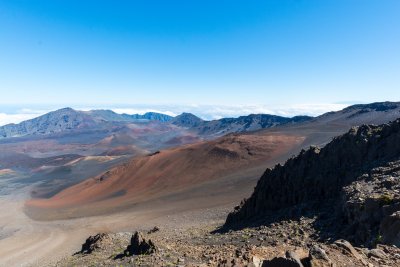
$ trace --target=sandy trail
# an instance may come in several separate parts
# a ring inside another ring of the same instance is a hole
[[[64,255],[69,254],[82,242],[82,236],[85,236],[91,230],[90,226],[88,229],[75,227],[79,224],[78,220],[65,222],[37,222],[32,220],[24,214],[23,210],[24,200],[21,196],[15,197],[4,196],[0,198],[0,266],[42,266],[44,262],[55,260]]]
[[[25,196],[13,197],[6,196],[0,197],[0,266],[45,266],[58,261],[62,258],[79,250],[81,245],[88,236],[101,232],[112,232],[142,230],[147,230],[155,226],[159,226],[163,229],[180,229],[200,224],[206,224],[216,218],[221,219],[225,218],[226,214],[232,207],[232,198],[216,198],[215,191],[209,190],[208,201],[203,201],[203,194],[196,196],[197,189],[140,204],[133,209],[107,215],[66,220],[50,221],[34,221],[24,214],[24,206]],[[212,183],[203,185],[201,193],[215,187]],[[247,188],[243,194],[248,194],[251,188]],[[239,186],[233,191],[239,191]],[[187,199],[188,194],[193,196]]]
[[[187,206],[180,207],[172,207],[172,210],[163,208],[155,203],[149,203],[149,206],[145,205],[138,210],[133,210],[110,215],[58,221],[35,221],[26,216],[23,210],[25,198],[21,197],[18,198],[6,196],[0,197],[0,267],[25,266],[45,266],[56,262],[65,256],[70,255],[79,250],[81,245],[88,236],[101,232],[132,231],[138,229],[138,230],[149,229],[155,225],[160,226],[165,229],[168,221],[173,224],[173,228],[180,224],[185,223],[184,218],[193,218],[193,216],[182,216],[181,214],[186,212]],[[186,223],[193,222],[188,219]],[[196,212],[203,214],[201,210]],[[222,212],[217,215],[223,216]]]

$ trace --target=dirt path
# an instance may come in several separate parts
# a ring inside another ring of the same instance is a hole
[[[90,229],[86,229],[82,230],[77,228],[79,224],[77,220],[74,222],[37,222],[32,220],[25,215],[23,211],[24,200],[21,196],[17,197],[7,197],[0,197],[0,266],[35,266],[42,265],[44,260],[49,261],[55,260],[63,256],[71,253],[82,240],[82,236],[86,236]],[[84,222],[81,219],[80,223]]]

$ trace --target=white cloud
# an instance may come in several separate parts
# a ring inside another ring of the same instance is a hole
[[[34,118],[41,115],[42,114],[34,113],[28,113],[12,114],[0,113],[0,126],[1,126],[12,123],[17,123]]]

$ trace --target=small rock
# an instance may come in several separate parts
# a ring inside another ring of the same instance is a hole
[[[383,250],[379,249],[372,249],[368,251],[368,257],[373,257],[381,259],[386,259],[387,257],[386,253]]]
[[[264,260],[262,266],[263,267],[303,267],[303,266],[297,254],[291,251],[287,251],[285,257],[278,257],[274,258],[271,260]]]
[[[334,265],[327,255],[325,251],[321,248],[317,246],[313,246],[310,250],[309,252],[309,256],[310,266],[313,267],[333,267]]]
[[[160,231],[159,227],[155,226],[155,227],[151,229],[146,233],[150,234]]]
[[[359,260],[365,265],[367,265],[367,263],[362,257],[348,241],[341,239],[334,242],[335,245],[340,248],[346,253],[353,256],[354,257]]]

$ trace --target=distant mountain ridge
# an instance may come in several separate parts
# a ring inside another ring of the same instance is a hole
[[[142,115],[143,114],[131,114],[133,115],[125,114],[119,114],[113,111],[109,110],[90,110],[92,111],[87,111],[86,113],[100,120],[108,121],[123,122],[132,122],[140,120],[149,121],[158,121],[165,122],[170,121],[173,117],[165,114],[154,112],[148,112]]]
[[[153,112],[148,112],[142,115],[140,114],[119,114],[110,110],[100,110],[80,111],[69,108],[63,108],[46,114],[30,120],[24,121],[18,124],[10,124],[0,127],[0,138],[19,137],[30,135],[42,135],[59,133],[77,130],[90,129],[104,129],[109,128],[116,123],[134,123],[156,121],[163,123],[169,123],[179,127],[183,127],[195,132],[200,135],[207,136],[218,136],[234,132],[242,132],[255,130],[272,127],[288,123],[297,123],[307,121],[313,119],[313,117],[303,116],[298,116],[291,118],[265,114],[253,114],[236,118],[225,118],[217,120],[207,121],[200,118],[190,113],[183,113],[175,117],[164,114]]]
[[[113,123],[124,123],[144,121],[159,121],[164,122],[169,121],[172,117],[168,115],[153,112],[149,112],[142,115],[136,114],[132,115],[116,113],[110,110],[102,110],[80,111],[69,108],[63,108],[58,110],[50,112],[36,118],[24,121],[18,124],[8,124],[0,127],[0,138],[15,137],[20,137],[30,135],[43,135],[86,129],[100,129],[108,126]]]
[[[87,127],[92,127],[96,125],[95,120],[90,116],[82,112],[79,112],[71,108],[65,108],[52,112],[46,114],[30,120],[24,121],[18,124],[10,124],[0,127],[0,137],[16,137],[28,135],[45,134],[49,134],[54,133]]]
[[[201,134],[225,134],[233,132],[242,132],[253,131],[268,128],[275,127],[275,126],[293,123],[299,123],[309,121],[313,119],[313,117],[307,116],[296,116],[291,118],[274,115],[264,114],[251,114],[247,116],[241,116],[237,118],[223,118],[218,120],[208,121],[204,121],[196,126],[196,130]]]
[[[210,121],[204,120],[190,113],[183,113],[175,117],[160,113],[154,112],[148,112],[144,114],[119,114],[110,110],[102,110],[78,111],[71,108],[65,108],[54,111],[33,119],[22,122],[18,124],[10,124],[0,127],[0,138],[17,137],[32,135],[42,135],[58,133],[84,129],[110,129],[112,125],[120,125],[126,123],[136,123],[153,121],[172,124],[176,126],[185,128],[195,133],[204,137],[210,136],[219,136],[231,133],[235,133],[252,131],[290,124],[298,124],[310,122],[325,123],[346,123],[350,125],[357,125],[366,122],[382,121],[382,118],[388,118],[394,120],[400,117],[400,102],[378,102],[369,104],[361,104],[350,106],[340,111],[326,113],[317,117],[303,116],[297,116],[290,118],[281,116],[265,114],[252,114],[235,118],[224,118]]]

